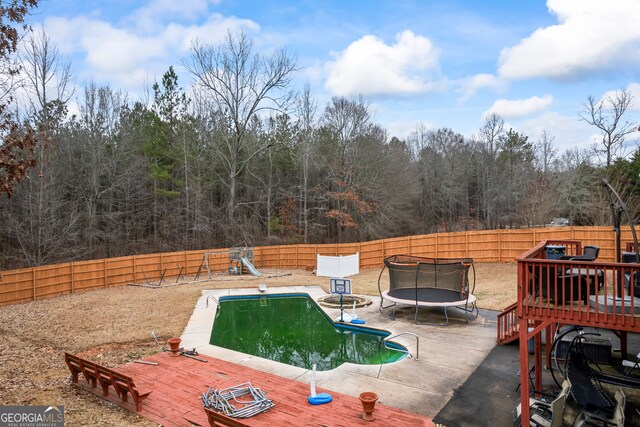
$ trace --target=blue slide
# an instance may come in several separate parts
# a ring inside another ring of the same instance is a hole
[[[244,266],[249,270],[249,272],[255,276],[261,276],[261,274],[251,263],[247,258],[243,257],[241,257],[241,261]]]

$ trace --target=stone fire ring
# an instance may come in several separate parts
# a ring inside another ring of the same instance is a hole
[[[373,303],[370,299],[364,296],[352,295],[343,295],[343,307],[352,308],[355,301],[356,308],[366,307]],[[318,304],[324,307],[333,308],[340,308],[340,295],[328,295],[322,297],[318,299]]]

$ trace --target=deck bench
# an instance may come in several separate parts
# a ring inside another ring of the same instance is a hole
[[[132,377],[126,375],[111,369],[98,365],[98,372],[108,378],[111,385],[113,385],[116,392],[123,402],[127,403],[129,393],[136,405],[136,410],[140,411],[142,401],[148,397],[152,390],[142,390],[137,387]]]
[[[131,395],[133,402],[135,403],[136,411],[140,411],[142,401],[150,395],[151,390],[142,390],[135,384],[133,378],[115,370],[65,352],[65,361],[71,372],[72,378],[72,383],[78,385],[79,375],[81,372],[92,389],[96,389],[99,383],[102,389],[102,396],[109,396],[109,387],[111,386],[123,403],[128,403],[128,395]]]
[[[207,417],[210,427],[246,427],[249,426],[241,421],[241,420],[227,416],[221,413],[205,407],[204,409],[207,415]]]

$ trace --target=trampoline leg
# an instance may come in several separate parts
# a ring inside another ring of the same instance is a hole
[[[466,319],[466,323],[468,323],[473,320],[477,318],[479,314],[479,310],[476,303],[475,302],[471,304],[471,309],[467,308],[467,306],[461,307],[455,307],[461,310],[465,311]],[[470,312],[472,316],[471,318],[470,316]]]
[[[448,324],[448,317],[447,308],[445,305],[444,309],[445,321],[444,325],[447,326]]]
[[[395,320],[395,316],[397,303],[395,303],[395,302],[390,305],[386,306],[386,307],[383,305],[384,299],[381,298],[379,309],[380,313],[384,316],[391,319],[391,320]],[[387,310],[391,308],[393,307],[393,313],[390,315],[386,314],[383,310]]]

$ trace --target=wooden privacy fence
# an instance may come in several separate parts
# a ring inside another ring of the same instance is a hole
[[[254,247],[254,263],[257,268],[300,268],[315,267],[317,255],[347,255],[360,252],[360,268],[380,268],[385,257],[395,254],[405,254],[438,258],[471,257],[477,262],[510,262],[542,240],[580,240],[585,244],[600,246],[600,261],[615,261],[615,236],[611,227],[562,227],[550,228],[473,231],[400,237],[359,243],[331,244],[307,244]],[[226,271],[229,264],[228,248],[129,256],[59,264],[0,272],[0,306],[81,291],[145,282],[175,279],[180,276],[195,276],[201,266],[204,254],[211,253],[208,257],[209,268],[213,271]],[[622,242],[631,241],[631,233],[628,227],[621,230]]]

